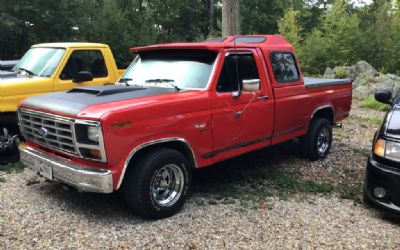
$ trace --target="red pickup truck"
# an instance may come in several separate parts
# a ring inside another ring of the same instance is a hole
[[[199,43],[178,43],[132,48],[137,57],[116,86],[79,87],[72,90],[28,98],[19,108],[18,117],[21,131],[27,141],[19,146],[22,162],[40,175],[52,180],[57,180],[83,191],[109,193],[121,189],[130,208],[141,216],[154,219],[172,215],[181,208],[191,188],[191,169],[204,167],[248,152],[296,138],[300,138],[305,154],[312,160],[324,158],[329,151],[332,139],[332,126],[348,116],[351,108],[352,84],[350,80],[304,78],[298,65],[293,47],[279,35],[257,35],[253,36],[235,36],[212,39]]]

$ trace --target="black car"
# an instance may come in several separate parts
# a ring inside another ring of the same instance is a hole
[[[375,205],[400,213],[400,96],[398,93],[395,98],[392,98],[392,92],[387,90],[380,90],[375,93],[375,99],[380,102],[391,105],[390,109],[387,113],[380,127],[374,137],[372,147],[372,152],[368,160],[366,172],[366,178],[364,184],[364,199],[368,204]]]

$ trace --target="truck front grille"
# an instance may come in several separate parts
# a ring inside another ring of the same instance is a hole
[[[67,118],[57,116],[45,113],[20,109],[18,112],[18,117],[21,131],[25,139],[32,141],[46,147],[66,152],[77,156],[77,152],[74,140],[73,121]]]

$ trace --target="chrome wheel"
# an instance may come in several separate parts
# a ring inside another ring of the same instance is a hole
[[[330,144],[331,136],[330,131],[327,127],[323,127],[319,132],[317,139],[317,146],[318,152],[322,155],[324,155],[328,149]]]
[[[184,186],[184,175],[182,169],[178,166],[174,164],[168,164],[160,169],[154,173],[152,180],[151,187],[151,193],[154,200],[158,206],[163,207],[168,207],[174,205],[178,201],[182,194]]]

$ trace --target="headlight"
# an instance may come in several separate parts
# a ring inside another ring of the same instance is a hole
[[[93,141],[98,143],[99,141],[99,127],[89,126],[87,130],[88,131],[88,135],[87,135],[89,140]]]
[[[77,145],[79,155],[83,158],[88,159],[104,162],[106,162],[106,158],[103,140],[101,123],[99,122],[93,121],[75,120],[75,127],[76,147]]]
[[[375,143],[374,148],[374,154],[381,157],[400,162],[400,143],[392,141],[382,139],[378,139]]]

